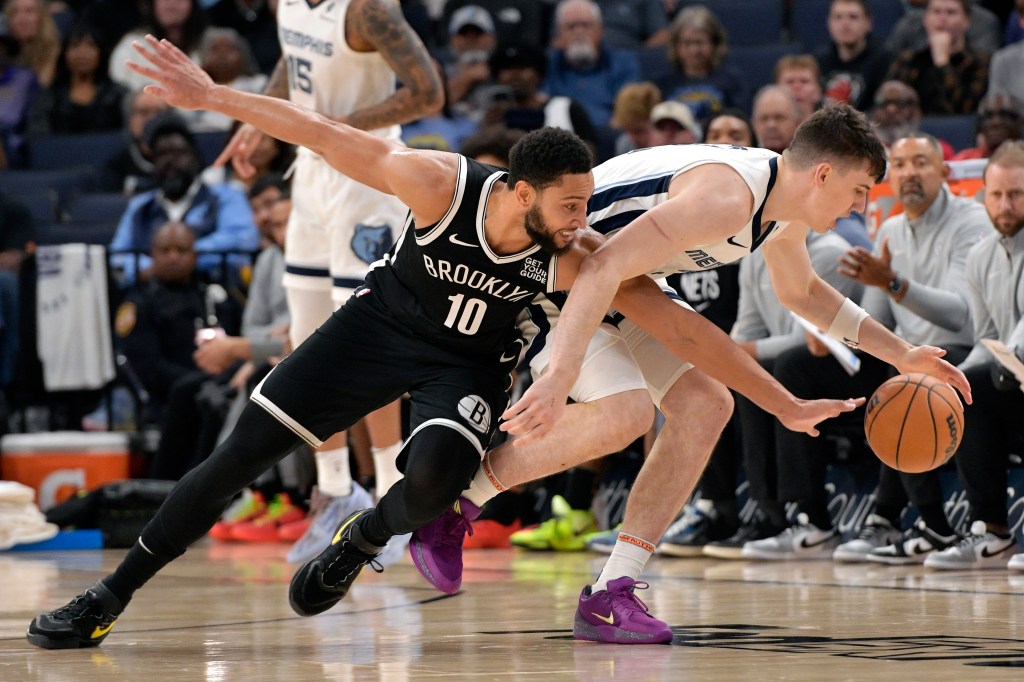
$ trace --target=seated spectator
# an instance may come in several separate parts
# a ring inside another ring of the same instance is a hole
[[[786,88],[792,93],[797,104],[799,115],[798,123],[801,123],[822,105],[821,74],[817,63],[813,56],[806,54],[800,55],[787,55],[780,58],[775,66],[774,79],[775,84]]]
[[[592,145],[596,145],[597,134],[586,107],[568,96],[547,94],[539,89],[548,64],[542,51],[527,45],[505,47],[496,52],[491,59],[491,68],[497,84],[508,88],[510,99],[496,103],[485,113],[484,124],[489,125],[501,123],[510,128],[528,131],[548,126],[561,128],[572,131]]]
[[[495,95],[493,76],[488,64],[497,44],[493,19],[487,11],[476,5],[464,5],[452,15],[448,28],[448,48],[442,52],[440,60],[447,83],[447,101],[455,115],[467,117],[477,122],[481,120],[486,110],[493,102]]]
[[[726,109],[711,117],[706,123],[704,142],[711,144],[725,144],[749,147],[755,146],[755,137],[751,122],[743,112],[737,109]]]
[[[622,49],[635,49],[644,46],[664,45],[668,42],[669,26],[665,0],[596,0],[602,14],[604,30],[604,44],[611,48]]]
[[[14,366],[19,346],[19,301],[18,274],[23,260],[34,239],[33,221],[28,208],[16,199],[0,193],[0,398],[10,385],[13,378]],[[0,431],[5,430],[0,424]]]
[[[260,72],[269,75],[281,57],[281,51],[277,33],[277,25],[274,13],[273,4],[264,0],[217,0],[212,3],[207,3],[207,15],[212,26],[234,29],[242,36],[250,47]]]
[[[1024,102],[1024,78],[1020,78],[1024,70],[1024,42],[1018,42],[1006,46],[993,54],[990,67],[988,87],[988,93],[1002,92],[1012,96],[1019,102]],[[1019,24],[1024,25],[1024,20],[1018,19]],[[1024,5],[1024,0],[1020,0],[1020,4]]]
[[[246,42],[235,30],[226,28],[211,28],[204,33],[199,48],[199,64],[208,73],[215,83],[225,85],[234,89],[252,93],[262,93],[268,77],[258,72],[256,63],[251,50]],[[235,120],[216,112],[194,110],[183,113],[192,132],[226,132],[232,128]]]
[[[197,366],[192,355],[207,334],[236,334],[238,330],[238,306],[219,285],[205,285],[197,275],[193,231],[183,223],[169,222],[159,227],[154,233],[150,251],[152,256],[152,275],[144,285],[130,293],[115,315],[115,329],[121,348],[131,367],[149,394],[151,414],[159,422],[177,412],[188,410],[187,400],[171,400],[184,398],[185,391],[177,388],[206,375]],[[157,478],[178,478],[184,471],[172,477],[162,464],[155,462],[150,474]],[[172,439],[179,434],[166,431],[165,436]],[[191,460],[190,452],[177,456]],[[190,398],[195,404],[194,390]]]
[[[976,52],[967,42],[966,36],[969,25],[969,0],[928,0],[923,20],[929,43],[921,49],[903,51],[895,58],[886,77],[904,82],[917,90],[924,115],[961,114],[974,113],[987,88],[989,59],[988,54]]]
[[[197,63],[201,61],[199,49],[207,23],[206,16],[198,0],[141,0],[144,16],[149,18],[145,25],[124,35],[114,48],[110,62],[110,78],[131,90],[137,90],[151,82],[125,65],[126,61],[141,63],[145,61],[131,47],[132,41],[142,41],[146,34],[151,34],[160,39],[167,39]]]
[[[525,133],[521,130],[509,129],[500,125],[494,125],[483,129],[463,141],[459,153],[480,162],[504,168],[509,166],[509,153],[512,147]]]
[[[959,151],[954,155],[953,160],[977,159],[989,158],[1006,140],[1016,140],[1021,138],[1023,109],[1019,101],[1007,94],[996,92],[986,96],[978,110],[977,119],[977,146]]]
[[[872,16],[870,3],[866,0],[832,0],[827,20],[830,43],[814,53],[821,71],[825,97],[827,101],[847,103],[862,111],[868,111],[874,100],[876,91],[885,79],[892,57],[886,48],[872,37]]]
[[[878,90],[870,116],[871,121],[876,133],[888,149],[896,140],[909,136],[918,130],[922,116],[917,92],[907,84],[896,80],[887,80]],[[949,143],[943,140],[939,140],[943,153],[944,160],[951,160],[955,152]]]
[[[623,131],[616,140],[614,154],[619,155],[632,150],[651,146],[654,129],[650,119],[652,108],[662,100],[661,93],[657,86],[650,82],[642,82],[625,86],[617,93],[611,121],[612,127]]]
[[[442,45],[447,42],[451,22],[455,14],[464,7],[472,5],[480,7],[489,13],[494,22],[494,28],[498,44],[527,44],[540,49],[546,45],[550,37],[549,22],[550,5],[546,2],[538,2],[534,0],[447,0],[444,4],[442,20],[438,22],[442,35],[438,35],[438,43]]]
[[[30,69],[13,64],[19,48],[17,41],[13,37],[0,35],[0,169],[25,167],[26,162],[25,135],[29,122],[30,111],[37,96],[39,88],[35,74]]]
[[[111,81],[108,74],[108,55],[103,46],[102,36],[96,27],[85,24],[77,24],[71,30],[65,42],[58,65],[56,78],[52,86],[41,94],[35,105],[33,133],[76,134],[114,130],[123,126],[123,100],[126,92],[123,87]]]
[[[886,46],[891,54],[897,55],[905,51],[915,51],[928,47],[930,40],[924,22],[927,0],[905,0],[909,7],[905,15],[899,20],[886,41]],[[994,13],[982,6],[980,2],[969,0],[964,4],[969,20],[969,27],[967,31],[967,41],[976,52],[990,55],[1000,47],[1002,29],[999,21]]]
[[[60,36],[47,3],[43,0],[7,0],[4,10],[9,35],[17,41],[19,48],[17,64],[31,70],[42,87],[48,87],[54,82],[60,49]]]
[[[166,112],[156,116],[145,128],[145,144],[151,149],[157,188],[137,196],[129,203],[110,246],[113,251],[144,251],[158,228],[167,222],[183,222],[194,232],[196,251],[255,251],[260,239],[243,192],[224,184],[207,185],[200,179],[201,165],[195,139],[182,118],[174,112]],[[136,278],[136,258],[129,254],[112,257],[112,262],[122,270],[122,284],[132,284]],[[199,270],[209,273],[215,271],[222,265],[221,254],[199,255]],[[236,255],[228,258],[229,267],[236,269],[248,264],[249,257]],[[147,256],[138,256],[139,275],[145,278],[152,262]],[[230,279],[232,273],[218,273]]]
[[[274,243],[274,238],[272,233],[273,221],[272,209],[278,201],[291,194],[288,183],[280,174],[272,173],[260,177],[249,189],[247,194],[255,225],[260,235],[260,243],[259,248],[261,252]]]
[[[673,101],[666,101],[655,105],[651,111],[650,120],[654,130],[651,136],[651,146],[679,144],[691,144],[702,141],[702,131],[689,107],[681,102]]]
[[[477,130],[477,123],[468,117],[455,115],[449,106],[447,97],[441,110],[433,114],[402,125],[401,130],[402,139],[408,147],[413,148],[453,152],[461,146],[463,139]],[[446,78],[441,65],[434,61],[442,82],[442,86],[446,88]]]
[[[170,109],[167,103],[159,96],[147,93],[141,89],[126,94],[123,99],[124,139],[123,147],[115,152],[106,162],[100,180],[100,189],[105,192],[119,192],[129,195],[152,189],[155,183],[151,153],[144,143],[143,134],[146,125],[157,115]]]
[[[602,40],[602,21],[600,9],[592,0],[561,0],[555,10],[556,37],[552,44],[554,48],[550,53],[543,89],[551,96],[565,96],[580,103],[586,110],[591,122],[597,127],[606,126],[610,120],[615,96],[620,89],[628,83],[640,81],[639,64],[634,54],[605,47]]]
[[[794,136],[799,123],[799,111],[795,98],[789,89],[776,85],[762,87],[754,98],[752,122],[757,139],[757,146],[781,153],[788,147]]]
[[[689,105],[698,119],[704,119],[726,107],[737,107],[745,110],[749,106],[750,94],[743,76],[735,69],[723,63],[728,51],[726,30],[712,12],[703,6],[699,5],[685,8],[672,22],[669,41],[668,57],[673,69],[671,73],[655,80],[665,98],[679,100]]]

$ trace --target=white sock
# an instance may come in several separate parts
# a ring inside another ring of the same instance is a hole
[[[462,495],[481,508],[487,501],[508,489],[495,477],[490,465],[490,454],[486,453],[468,489]]]
[[[597,580],[592,584],[592,593],[607,589],[609,581],[626,576],[636,580],[640,577],[647,562],[653,554],[655,546],[641,538],[620,532],[610,556]]]
[[[392,445],[380,448],[372,447],[372,453],[375,470],[376,499],[380,498],[396,483],[401,479],[402,475],[397,468],[396,461],[403,445],[401,440]]]
[[[349,462],[349,451],[347,447],[337,449],[322,451],[317,451],[315,455],[317,474],[317,485],[320,492],[333,497],[343,497],[352,493],[352,481]]]

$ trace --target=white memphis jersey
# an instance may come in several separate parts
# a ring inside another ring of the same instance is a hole
[[[766,240],[778,234],[789,223],[773,221],[762,225],[761,214],[777,177],[778,154],[769,150],[722,145],[692,144],[662,146],[637,150],[613,158],[594,168],[595,191],[588,205],[588,225],[605,236],[614,233],[642,214],[668,199],[669,185],[675,177],[697,166],[712,163],[726,164],[738,172],[753,193],[753,210],[744,227],[737,233],[720,242],[693,246],[668,258],[663,265],[649,274],[656,278],[679,272],[702,271],[735,261],[751,253]]]
[[[350,0],[322,0],[314,4],[306,0],[279,0],[277,15],[279,39],[288,71],[289,97],[291,101],[331,118],[339,118],[355,111],[378,103],[391,96],[396,91],[396,78],[392,69],[378,52],[355,52],[345,41],[345,21]],[[396,140],[400,140],[400,126],[396,125],[369,132]]]

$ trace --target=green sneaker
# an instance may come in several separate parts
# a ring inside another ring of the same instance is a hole
[[[583,551],[586,547],[584,536],[597,531],[596,519],[590,510],[573,510],[562,496],[556,494],[552,499],[552,518],[536,526],[524,529],[512,534],[509,539],[513,546],[536,551]]]

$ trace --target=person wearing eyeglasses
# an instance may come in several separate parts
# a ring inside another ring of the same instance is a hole
[[[952,160],[981,159],[989,158],[1005,141],[1021,139],[1022,134],[1022,113],[1024,113],[1021,102],[1011,95],[1001,92],[992,92],[987,95],[979,108],[976,120],[976,146],[962,150],[954,156]]]
[[[898,140],[905,137],[918,130],[922,115],[919,98],[916,91],[908,85],[898,80],[888,80],[881,85],[877,92],[870,118],[876,133],[888,150]],[[949,143],[943,140],[939,140],[943,153],[943,159],[947,161],[952,159],[954,151]]]

